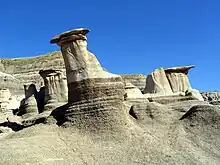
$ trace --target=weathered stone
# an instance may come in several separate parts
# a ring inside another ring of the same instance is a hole
[[[220,92],[218,91],[213,91],[211,92],[201,92],[202,95],[205,101],[211,101],[209,102],[216,101],[220,100]]]
[[[125,93],[124,97],[125,95],[125,100],[141,99],[145,99],[144,95],[142,93],[139,88],[138,88],[132,84],[130,83],[126,83],[125,86]]]
[[[0,89],[0,108],[7,109],[8,109],[9,101],[11,97],[11,93],[10,93],[9,89]]]
[[[18,110],[17,115],[21,116],[22,115],[26,114],[26,116],[28,116],[34,114],[38,114],[38,109],[37,102],[35,98],[35,96],[37,92],[36,88],[34,84],[31,84],[27,89],[27,85],[24,85],[25,97],[21,102],[20,104],[19,111]]]
[[[191,93],[192,94],[187,93],[189,95],[193,95],[198,99],[202,100],[197,91],[192,89],[191,85],[187,76],[189,69],[194,68],[194,66],[185,66],[181,67],[176,67],[165,69],[161,68],[154,71],[154,72],[147,76],[146,82],[146,86],[144,92],[144,96],[147,98],[159,97],[166,96],[185,96],[186,92],[187,91],[195,91]]]
[[[21,58],[8,58],[0,59],[1,60],[0,65],[3,65],[2,69],[0,66],[0,71],[14,77],[14,81],[8,77],[8,80],[5,87],[9,88],[12,94],[23,94],[23,84],[35,84],[35,85],[38,91],[44,84],[43,80],[39,74],[39,71],[43,69],[44,70],[51,69],[51,68],[55,70],[62,70],[63,73],[65,73],[65,67],[63,59],[60,51],[54,51],[56,52],[51,52],[44,55]],[[1,79],[1,75],[0,77],[0,89],[2,83]]]
[[[51,108],[55,108],[62,103],[66,103],[68,98],[68,92],[66,79],[63,74],[62,72],[63,71],[50,69],[51,70],[41,70],[39,73],[44,80],[45,87],[44,88],[44,103],[45,107],[49,106]]]
[[[143,92],[145,88],[146,84],[146,76],[142,74],[121,74],[121,76],[123,79],[125,83],[126,85],[126,83],[130,83],[132,84],[141,90],[141,92]]]
[[[173,93],[180,92],[186,92],[187,90],[192,88],[187,75],[188,75],[188,71],[192,68],[196,67],[194,66],[184,66],[182,67],[176,67],[165,69],[165,72],[168,80],[170,84],[171,88],[173,92]]]
[[[188,89],[186,92],[186,96],[191,96],[201,101],[204,101],[204,99],[198,90],[194,89]]]
[[[0,108],[7,109],[15,109],[19,107],[19,105],[21,98],[18,98],[20,97],[14,95],[14,97],[11,93],[9,89],[5,88],[1,89],[0,90]]]
[[[19,80],[15,78],[15,77],[11,75],[6,73],[0,72],[0,89],[10,89],[10,92],[14,94],[21,94],[21,92],[19,92],[22,88],[22,86]]]
[[[173,94],[173,93],[168,80],[166,76],[165,72],[163,68],[159,68],[161,69],[157,69],[149,75],[147,77],[146,82],[146,86],[144,90],[144,94],[146,93],[150,93],[160,95],[169,95]]]
[[[11,97],[11,93],[10,93],[9,89],[3,88],[4,89],[0,89],[0,102],[8,101]]]
[[[90,31],[86,29],[77,29],[75,30],[66,32],[59,35],[55,37],[51,40],[51,43],[57,43],[61,48],[61,49],[65,64],[68,87],[68,104],[53,111],[52,115],[60,121],[57,122],[61,124],[68,120],[71,125],[73,125],[76,127],[86,129],[90,131],[100,130],[107,129],[116,129],[122,126],[124,121],[123,119],[125,116],[123,109],[124,91],[124,85],[121,76],[109,73],[103,69],[98,61],[94,55],[87,50],[87,40],[85,34]]]
[[[197,100],[195,97],[189,96],[172,95],[168,96],[165,96],[151,97],[147,99],[151,102],[156,102],[162,104],[168,104],[172,103],[185,101],[192,100]]]

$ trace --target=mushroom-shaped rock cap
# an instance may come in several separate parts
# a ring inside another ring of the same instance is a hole
[[[169,68],[165,69],[165,72],[179,72],[188,73],[189,70],[196,67],[194,66],[196,65],[190,65],[188,66],[182,66]]]
[[[50,42],[52,44],[57,43],[62,39],[60,38],[67,37],[73,35],[77,35],[81,34],[82,35],[86,35],[89,31],[90,33],[90,30],[85,28],[79,28],[75,29],[68,31],[62,33],[52,38]]]

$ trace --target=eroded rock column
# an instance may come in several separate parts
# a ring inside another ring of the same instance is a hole
[[[188,78],[188,73],[190,69],[196,67],[194,66],[184,66],[182,67],[176,67],[165,69],[165,72],[168,80],[170,84],[171,88],[173,92],[174,93],[181,92],[185,92],[190,89],[192,89],[191,85]]]
[[[62,72],[63,71],[50,69],[51,70],[41,70],[39,73],[44,80],[45,87],[44,90],[45,90],[44,95],[44,102],[45,106],[50,105],[54,107],[54,106],[58,105],[63,102],[63,103],[67,102],[68,92],[66,79],[63,74]]]
[[[65,64],[68,87],[68,102],[70,106],[66,112],[65,116],[67,120],[72,122],[75,126],[87,128],[88,126],[92,128],[99,129],[104,128],[100,125],[105,125],[104,127],[108,126],[113,128],[113,124],[115,128],[120,127],[123,121],[123,107],[124,85],[121,76],[109,73],[103,69],[98,61],[94,55],[87,50],[87,39],[85,35],[90,31],[82,28],[80,29],[76,29],[71,31],[65,32],[55,37],[51,41],[51,43],[57,43],[61,48],[61,49]]]
[[[154,94],[160,96],[167,95],[171,95],[173,93],[171,87],[167,78],[165,72],[163,68],[159,68],[161,69],[157,69],[153,72],[147,76],[146,82],[146,86],[143,93],[146,94]]]

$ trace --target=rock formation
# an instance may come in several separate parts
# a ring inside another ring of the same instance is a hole
[[[15,109],[19,107],[19,105],[21,98],[18,96],[12,95],[9,89],[5,88],[1,88],[3,89],[0,89],[0,110],[1,108],[4,109],[11,109],[9,110]]]
[[[17,113],[17,115],[21,116],[22,115],[26,114],[26,116],[29,116],[40,113],[38,111],[38,109],[37,102],[35,98],[35,96],[37,92],[36,88],[34,84],[30,84],[32,85],[27,86],[29,85],[24,85],[25,97],[21,102],[20,105],[19,109]]]
[[[64,62],[62,57],[61,52],[54,52],[44,55],[33,57],[20,58],[0,59],[0,76],[2,71],[4,73],[5,73],[10,76],[14,77],[15,80],[20,82],[20,84],[19,88],[15,87],[19,84],[15,82],[12,86],[8,87],[13,94],[23,94],[23,84],[35,84],[35,85],[38,91],[43,85],[43,80],[39,74],[39,71],[43,69],[44,70],[50,69],[52,68],[56,70],[62,70],[64,74],[65,73],[65,69]],[[11,78],[10,81],[7,81],[12,83]],[[1,85],[1,81],[0,82],[0,87]],[[0,77],[0,81],[1,79],[1,75]],[[15,90],[12,89],[14,88]]]
[[[166,76],[165,72],[163,68],[159,68],[161,69],[157,69],[153,72],[147,76],[146,82],[146,86],[144,90],[144,93],[147,93],[159,95],[169,95],[173,94],[173,93],[168,80]]]
[[[94,55],[87,50],[87,41],[86,34],[90,31],[82,28],[69,31],[65,32],[55,37],[51,41],[51,43],[57,43],[61,48],[61,49],[65,64],[68,87],[68,107],[64,110],[60,110],[58,109],[53,112],[54,117],[58,120],[65,120],[72,124],[76,127],[95,131],[105,129],[116,129],[122,126],[124,121],[123,120],[124,113],[123,109],[124,91],[124,85],[121,76],[109,73],[103,69],[98,61]],[[62,118],[60,113],[64,113]]]
[[[161,68],[156,70],[149,75],[147,77],[146,82],[146,86],[144,91],[145,97],[150,98],[154,97],[169,96],[189,96],[202,101],[204,100],[198,90],[192,89],[192,88],[187,75],[189,70],[195,66],[184,66],[182,67],[176,67],[165,69]]]
[[[0,71],[0,88],[3,89],[10,89],[10,92],[13,94],[20,94],[24,92],[18,92],[21,91],[22,87],[22,86],[19,80],[15,78],[15,77],[11,75]]]
[[[190,88],[185,92],[186,96],[191,96],[201,101],[204,101],[204,99],[198,90]]]
[[[3,88],[5,89],[0,89],[0,108],[8,109],[9,102],[11,97],[11,93],[10,93],[9,89],[7,89]]]
[[[49,70],[40,70],[40,72],[39,73],[44,80],[44,85],[45,83],[44,90],[44,103],[45,107],[52,108],[56,108],[59,103],[63,103],[65,104],[67,102],[68,92],[66,79],[63,74],[61,70],[55,70],[51,69]],[[40,104],[42,104],[41,102]]]
[[[141,90],[141,92],[143,92],[145,88],[146,84],[146,76],[142,74],[121,74],[121,76],[123,79],[125,83],[126,85],[126,83],[130,83],[132,84]]]
[[[125,100],[131,100],[142,99],[140,100],[144,99],[146,100],[144,96],[140,90],[140,89],[135,86],[134,85],[130,83],[126,83],[125,86],[125,93],[124,97],[125,95]]]
[[[214,101],[219,101],[220,99],[220,91],[213,91],[211,92],[201,92],[202,95],[205,101],[213,102]]]
[[[188,73],[190,69],[196,67],[194,66],[184,66],[182,67],[176,67],[165,69],[165,72],[168,80],[170,84],[171,88],[173,92],[173,93],[184,92],[184,94],[187,90],[192,88],[187,75],[188,75]]]
[[[56,54],[48,57],[44,56],[27,59],[0,60],[0,68],[4,73],[0,73],[0,104],[7,109],[0,109],[0,156],[1,164],[68,164],[72,162],[76,164],[190,164],[220,164],[220,105],[213,105],[203,100],[198,90],[192,89],[187,76],[188,70],[193,66],[180,67],[165,69],[157,69],[144,80],[142,75],[127,75],[122,77],[108,72],[102,68],[95,56],[87,50],[87,43],[86,34],[90,31],[86,29],[77,29],[60,34],[52,39],[50,43],[56,43],[61,47],[63,59],[57,58]],[[16,84],[29,82],[33,85],[25,85],[25,97],[16,116],[11,113],[9,105],[14,105],[13,98],[13,92],[18,92]],[[217,100],[220,96],[215,93],[203,93],[205,98],[212,103],[213,99]],[[142,94],[143,84],[147,79],[145,93],[147,94]],[[62,68],[66,67],[66,73],[64,77]],[[5,74],[7,69],[11,73]],[[57,107],[60,103],[65,105]]]

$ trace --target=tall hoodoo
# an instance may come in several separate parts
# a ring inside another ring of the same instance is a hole
[[[64,59],[65,64],[68,87],[68,103],[70,106],[65,113],[65,118],[76,126],[81,127],[87,128],[88,126],[92,127],[96,127],[96,129],[105,123],[109,125],[114,124],[114,126],[119,122],[121,122],[121,117],[123,106],[124,85],[121,76],[109,73],[102,68],[99,62],[94,55],[87,50],[87,41],[86,34],[90,31],[87,29],[81,28],[70,31],[65,32],[55,37],[51,41],[51,43],[57,43],[61,47],[61,51]]]

